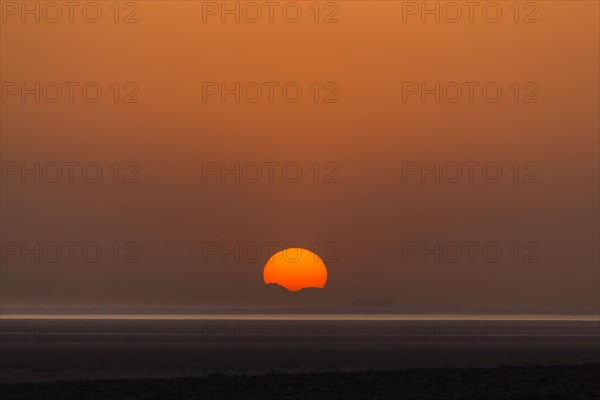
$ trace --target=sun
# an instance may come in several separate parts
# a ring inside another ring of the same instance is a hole
[[[318,255],[308,250],[301,248],[288,248],[274,254],[267,262],[263,271],[264,284],[277,284],[293,292],[308,288],[324,288],[328,277],[327,269],[324,263]]]

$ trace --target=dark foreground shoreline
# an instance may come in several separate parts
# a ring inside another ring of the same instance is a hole
[[[399,370],[377,370],[346,372],[329,372],[302,374],[230,375],[217,374],[204,377],[157,379],[131,379],[0,384],[1,399],[52,399],[69,400],[104,399],[146,399],[163,400],[210,399],[362,399],[571,399],[600,399],[600,364],[557,366],[506,366],[487,368],[422,368]]]
[[[73,400],[151,399],[155,400],[216,399],[348,399],[352,400],[391,399],[600,399],[600,324],[596,321],[458,320],[212,320],[0,319],[0,398],[26,400],[48,399]]]

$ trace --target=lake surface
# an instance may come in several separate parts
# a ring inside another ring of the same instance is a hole
[[[227,374],[261,374],[275,372],[309,372],[440,367],[472,367],[514,365],[571,365],[600,362],[600,321],[563,315],[561,320],[549,320],[547,316],[518,316],[492,320],[490,316],[446,316],[442,319],[435,319],[431,316],[347,315],[242,315],[169,315],[165,318],[155,315],[120,316],[113,318],[109,315],[71,315],[58,318],[48,315],[37,318],[31,315],[5,316],[0,320],[0,379],[5,382],[87,379],[204,376],[216,373]]]

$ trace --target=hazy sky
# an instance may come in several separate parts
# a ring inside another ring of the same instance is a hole
[[[79,9],[52,24],[55,10],[41,10],[39,23],[19,9],[3,8],[1,28],[1,245],[1,307],[158,307],[339,305],[366,298],[389,298],[412,310],[599,312],[599,169],[599,5],[590,1],[545,1],[516,11],[500,1],[501,18],[493,24],[495,9],[474,9],[471,24],[467,8],[454,24],[455,9],[440,9],[440,22],[399,1],[321,3],[318,14],[311,2],[279,3],[269,23],[267,8],[255,23],[255,9],[241,8],[239,23],[210,3],[152,1],[114,13],[107,2],[99,2],[102,12],[99,22],[87,22]],[[271,252],[291,242],[317,250],[328,266],[327,287],[318,293],[282,295],[262,283],[262,269]]]

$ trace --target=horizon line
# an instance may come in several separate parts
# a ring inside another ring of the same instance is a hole
[[[55,319],[74,320],[78,319],[93,320],[319,320],[382,321],[414,321],[427,320],[450,321],[467,321],[471,320],[484,321],[552,321],[595,322],[600,322],[600,315],[584,314],[526,314],[522,313],[498,314],[473,313],[469,314],[447,313],[353,313],[342,314],[336,313],[272,314],[250,313],[246,314],[232,313],[204,314],[200,313],[186,314],[171,314],[157,313],[153,314],[109,313],[90,314],[86,313],[72,313],[68,314],[54,313],[41,314],[37,313],[0,313],[0,320],[24,320],[31,319],[48,320]]]

